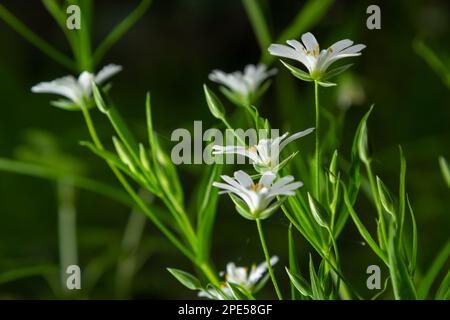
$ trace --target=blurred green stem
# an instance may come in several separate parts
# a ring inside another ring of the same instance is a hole
[[[268,27],[261,7],[258,2],[259,0],[242,0],[243,5],[245,9],[252,26],[253,30],[255,34],[262,52],[265,52],[270,44],[271,40],[270,32]]]
[[[320,148],[320,119],[319,96],[319,85],[317,81],[314,81],[315,89],[315,129],[316,133],[315,138],[315,176],[316,198],[320,203],[320,172],[321,167]]]
[[[72,60],[68,57],[56,49],[54,47],[37,35],[18,19],[1,4],[0,5],[0,18],[13,29],[33,45],[53,60],[57,62],[63,66],[71,70],[77,70]]]
[[[261,222],[260,219],[256,219],[256,222],[260,239],[267,265],[272,282],[279,300],[283,300],[283,298],[280,290],[277,283],[273,269],[270,262],[270,257],[264,235]]]
[[[59,246],[60,270],[61,290],[65,293],[70,293],[67,289],[66,282],[67,275],[66,272],[67,267],[71,265],[78,265],[77,241],[76,232],[76,210],[74,202],[75,194],[75,189],[68,179],[61,179],[57,184],[58,206],[58,230]]]
[[[146,219],[145,215],[138,208],[133,208],[130,214],[126,228],[123,237],[121,245],[121,251],[117,265],[116,278],[116,294],[118,298],[129,298],[131,290],[133,277],[134,277],[136,270],[137,251],[143,235]]]

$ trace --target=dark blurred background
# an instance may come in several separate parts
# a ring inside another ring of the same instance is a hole
[[[312,31],[325,48],[343,37],[368,45],[346,77],[337,80],[339,86],[321,90],[323,106],[336,114],[344,81],[358,93],[347,111],[341,153],[348,159],[351,142],[357,123],[373,102],[376,106],[368,123],[376,157],[375,170],[394,191],[398,188],[398,144],[403,146],[407,159],[407,190],[416,213],[419,232],[419,270],[425,270],[448,238],[450,228],[449,193],[439,170],[438,155],[450,159],[449,89],[412,47],[415,39],[422,39],[449,65],[450,41],[449,24],[450,2],[444,1],[335,1]],[[170,148],[170,133],[177,128],[191,128],[194,120],[202,120],[204,128],[217,125],[204,102],[202,86],[211,70],[217,68],[230,72],[259,61],[261,52],[241,2],[237,0],[155,0],[146,14],[105,57],[102,64],[117,63],[125,68],[113,81],[112,98],[139,138],[145,139],[145,92],[151,89],[156,129]],[[69,166],[91,177],[117,186],[105,163],[80,146],[77,141],[89,139],[80,113],[63,111],[49,105],[50,96],[31,94],[31,86],[69,73],[32,46],[0,20],[0,157],[33,161],[34,137],[43,135],[45,142],[65,155],[55,157],[53,165]],[[56,183],[19,174],[0,172],[0,273],[33,265],[58,264]],[[115,257],[110,251],[119,246],[131,208],[88,191],[76,190],[76,200],[80,266],[89,268],[99,278],[88,298],[114,298]],[[164,268],[171,266],[192,272],[192,267],[161,235],[154,227],[147,223],[139,250],[139,267],[133,280],[130,296],[136,298],[194,298],[195,294],[182,287]],[[220,202],[212,246],[212,257],[217,269],[222,271],[229,260],[246,266],[263,259],[255,226],[235,213],[227,198]],[[271,120],[273,125],[294,131],[313,126],[313,87],[292,79],[293,94],[283,97],[277,88],[280,84],[275,81],[260,107],[261,114]],[[365,287],[367,265],[381,263],[362,242],[353,224],[349,221],[339,242],[344,262],[344,271],[364,294],[370,294]],[[7,0],[0,2],[38,34],[65,52],[71,53],[63,34],[39,1]],[[95,2],[93,43],[97,44],[129,12],[137,5],[138,1],[99,1]],[[0,298],[55,298],[51,288],[43,277],[31,276],[0,284]],[[281,277],[287,261],[287,221],[280,212],[265,222],[270,251],[281,258],[277,271]],[[266,1],[271,30],[275,36],[288,25],[306,1]],[[203,166],[185,165],[179,168],[187,195],[191,194]],[[366,6],[377,3],[381,8],[382,30],[366,29]],[[373,223],[375,210],[362,194],[358,212],[368,224]],[[112,130],[104,117],[94,112],[94,119],[104,140],[109,141]],[[306,266],[310,247],[299,237],[298,247],[302,268]],[[313,153],[313,138],[303,140],[298,144],[305,153]],[[281,79],[291,77],[279,62],[275,62]],[[273,297],[269,284],[260,297]],[[235,107],[227,103],[229,110]]]

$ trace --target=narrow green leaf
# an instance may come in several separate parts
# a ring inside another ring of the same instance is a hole
[[[348,211],[357,228],[359,232],[363,238],[376,254],[382,259],[385,264],[389,266],[388,260],[385,254],[381,250],[368,231],[359,218],[357,214],[354,209],[349,197],[348,193],[344,184],[342,184],[344,197],[344,201]]]
[[[450,89],[450,67],[444,63],[444,59],[438,56],[424,41],[420,39],[416,39],[413,43],[413,47],[418,55],[422,58],[437,75],[440,76],[444,84]]]
[[[243,287],[237,284],[231,282],[227,282],[227,285],[231,292],[233,296],[236,300],[255,300],[255,299],[250,292]]]
[[[294,274],[300,274],[300,269],[299,267],[297,258],[295,242],[294,241],[292,229],[293,227],[292,223],[291,223],[288,230],[288,237],[289,259],[289,268],[292,272]],[[298,296],[296,291],[294,283],[291,280],[291,296],[292,300],[296,300]],[[286,267],[286,269],[288,273],[289,276],[290,274]]]
[[[400,300],[413,300],[417,299],[416,291],[410,274],[408,270],[402,255],[400,251],[399,235],[394,222],[391,222],[389,236],[388,252],[389,264],[389,270],[392,281],[393,288],[395,299]]]
[[[168,271],[182,284],[189,289],[194,290],[198,290],[202,288],[202,287],[199,280],[191,274],[178,269],[171,268],[167,268]]]
[[[446,275],[438,289],[435,298],[437,300],[446,300],[446,301],[450,300],[450,270],[449,270]]]
[[[280,60],[285,67],[296,77],[304,81],[310,82],[314,81],[308,73],[285,62],[282,60]]]
[[[319,300],[323,300],[326,298],[322,289],[320,280],[315,270],[311,255],[310,254],[309,263],[309,267],[311,286],[313,299]]]
[[[255,34],[261,49],[264,52],[269,46],[271,41],[271,37],[267,23],[260,5],[258,0],[242,0],[242,2],[252,26],[253,30]]]
[[[204,92],[207,104],[211,113],[215,118],[220,119],[224,119],[225,113],[225,109],[222,103],[216,95],[204,84],[203,86],[204,90]]]
[[[323,80],[327,80],[332,78],[340,74],[345,71],[353,65],[354,64],[348,64],[338,67],[335,68],[331,70],[327,70],[325,75],[323,78]]]
[[[286,267],[285,269],[290,279],[291,285],[296,289],[297,289],[300,294],[305,297],[309,297],[314,298],[310,284],[301,276],[297,273],[291,271]]]
[[[68,57],[55,48],[37,35],[30,29],[18,19],[8,10],[0,3],[0,19],[1,19],[25,39],[49,57],[56,62],[69,69],[73,71],[77,71],[74,62]]]
[[[394,219],[396,219],[394,205],[392,197],[387,187],[386,186],[378,176],[376,176],[377,187],[380,199],[383,207],[393,218]]]
[[[414,213],[411,205],[410,202],[408,195],[406,195],[407,202],[410,214],[412,226],[412,241],[410,259],[410,267],[411,275],[414,276],[416,267],[417,257],[417,245],[418,241],[417,234],[417,226]]]
[[[403,233],[405,217],[406,199],[406,160],[401,146],[399,146],[400,162],[400,166],[399,189],[399,205],[398,212],[400,219],[399,231],[399,235],[400,243],[402,243],[403,239]]]
[[[312,214],[317,223],[321,226],[327,229],[330,229],[330,215],[322,205],[309,194],[309,192],[307,193],[309,206]]]
[[[100,194],[120,202],[128,206],[133,206],[134,204],[128,195],[120,189],[116,188],[105,183],[90,179],[90,178],[82,176],[76,174],[37,164],[1,158],[0,159],[0,170],[2,171],[20,174],[57,181],[63,179],[67,179],[75,186],[81,189]]]
[[[218,199],[218,192],[217,188],[213,187],[212,183],[218,179],[222,171],[222,165],[218,164],[213,164],[207,173],[206,178],[198,192],[198,203],[197,208],[198,212],[197,225],[198,242],[200,247],[199,251],[201,252],[200,256],[207,259],[211,246],[211,237],[215,219]]]
[[[450,254],[450,241],[448,241],[438,254],[434,260],[426,273],[420,283],[419,287],[417,291],[419,299],[426,299],[429,295],[429,290],[439,274],[440,271],[447,262],[449,258]]]
[[[448,187],[450,188],[450,168],[448,164],[448,163],[444,157],[440,156],[439,159],[439,163],[442,175]]]
[[[150,0],[142,0],[138,6],[121,22],[113,29],[98,47],[93,55],[94,59],[95,65],[98,65],[101,60],[104,56],[117,41],[141,18],[145,13],[148,9],[152,1]]]

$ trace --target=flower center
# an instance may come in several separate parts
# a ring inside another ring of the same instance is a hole
[[[257,184],[253,184],[251,187],[251,190],[255,191],[255,192],[262,189],[263,187],[264,189],[264,184],[260,183],[255,183]]]

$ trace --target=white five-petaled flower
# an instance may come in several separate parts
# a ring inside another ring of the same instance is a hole
[[[293,182],[294,178],[290,176],[283,177],[274,182],[276,175],[271,172],[265,172],[261,177],[258,183],[255,183],[249,175],[240,169],[234,173],[234,178],[224,175],[220,177],[227,183],[218,182],[214,182],[213,186],[223,189],[218,194],[228,193],[235,204],[238,212],[245,218],[250,220],[261,219],[266,219],[276,211],[283,201],[285,197],[280,200],[273,203],[272,202],[277,196],[291,196],[296,194],[293,192],[304,184],[301,182]]]
[[[89,99],[92,95],[92,91],[91,87],[92,83],[101,84],[122,70],[122,66],[111,64],[106,66],[95,75],[87,71],[83,71],[77,78],[71,75],[62,77],[49,82],[42,82],[32,87],[31,91],[35,93],[46,93],[55,94],[63,96],[78,106],[81,107],[85,99]]]
[[[267,263],[263,262],[258,265],[253,264],[250,269],[246,267],[238,267],[232,261],[226,265],[226,271],[221,274],[225,276],[225,282],[238,285],[252,294],[257,291],[265,284],[267,277],[263,277],[267,274],[268,267]],[[207,290],[203,290],[199,292],[198,296],[221,300],[228,298],[232,298],[232,293],[229,287],[224,284],[221,287],[221,292],[220,294],[216,288],[208,288]],[[270,259],[271,266],[274,266],[279,260],[277,256],[272,256]],[[225,294],[225,297],[221,296]]]
[[[228,97],[235,97],[235,102],[250,104],[261,95],[260,89],[268,89],[262,87],[263,82],[271,76],[275,75],[278,71],[275,69],[267,70],[267,66],[263,64],[254,65],[250,64],[245,67],[244,72],[238,71],[230,73],[226,73],[220,70],[213,70],[209,75],[209,79],[226,87],[227,92],[229,93]]]
[[[303,131],[290,135],[286,133],[276,138],[270,139],[262,139],[258,141],[258,144],[248,147],[242,146],[224,146],[214,145],[212,149],[212,155],[229,154],[236,154],[244,156],[250,159],[258,172],[262,172],[271,171],[275,173],[284,165],[279,163],[279,158],[281,151],[285,148],[288,143],[307,135],[312,132],[315,128],[310,128]]]
[[[343,58],[357,56],[361,55],[361,52],[366,46],[362,44],[353,45],[353,41],[347,39],[341,40],[335,43],[327,49],[320,50],[319,44],[313,34],[309,32],[302,35],[301,39],[303,44],[296,40],[288,40],[287,42],[288,46],[279,44],[271,44],[268,50],[272,55],[296,60],[302,63],[308,70],[312,80],[320,80],[326,77],[328,67],[333,63]]]

